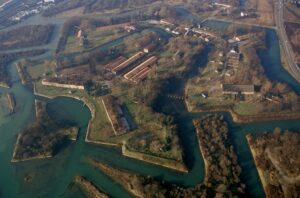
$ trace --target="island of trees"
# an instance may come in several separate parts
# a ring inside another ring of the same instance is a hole
[[[74,180],[74,183],[78,185],[84,192],[87,196],[87,197],[92,198],[108,198],[108,196],[101,191],[97,186],[88,180],[84,177],[80,176],[76,176]]]
[[[30,25],[7,31],[4,31],[0,33],[0,49],[13,49],[25,47],[29,47],[36,46],[48,43],[50,40],[55,27],[54,25],[49,24],[47,25]]]
[[[56,154],[60,149],[64,147],[72,140],[76,140],[78,129],[75,127],[69,126],[63,123],[59,123],[51,119],[47,113],[45,108],[45,104],[41,102],[36,102],[36,106],[37,118],[35,122],[31,124],[22,131],[18,136],[13,155],[12,162],[24,161],[26,160],[51,157]]]
[[[300,134],[297,132],[292,132],[287,130],[283,131],[279,128],[277,128],[272,132],[260,134],[251,134],[247,135],[247,139],[262,183],[266,194],[266,198],[295,198],[299,197],[300,189],[300,161],[299,163],[300,155],[299,151],[300,147]]]

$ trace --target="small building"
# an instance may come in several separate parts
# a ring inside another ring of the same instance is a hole
[[[124,28],[127,32],[131,32],[136,30],[136,27],[135,27],[131,25],[127,25],[129,26],[125,26]]]
[[[180,33],[178,29],[176,29],[172,31],[172,34],[179,35],[180,35]]]
[[[147,45],[146,48],[145,46],[143,50],[145,53],[149,53],[153,51],[156,47],[156,45],[154,44],[151,44]]]
[[[233,49],[231,49],[230,52],[231,53],[235,54],[236,53],[238,52]]]
[[[83,36],[82,31],[80,28],[77,34],[77,38],[81,38]]]
[[[207,94],[203,93],[201,93],[201,95],[203,98],[207,98],[208,97]]]
[[[222,93],[225,94],[237,95],[240,94],[247,95],[251,95],[255,94],[255,89],[254,85],[244,85],[228,84],[222,84]]]

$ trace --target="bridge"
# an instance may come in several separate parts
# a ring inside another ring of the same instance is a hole
[[[164,95],[168,98],[178,100],[183,100],[184,102],[185,98],[185,97],[177,95],[176,95],[166,94],[168,95]]]

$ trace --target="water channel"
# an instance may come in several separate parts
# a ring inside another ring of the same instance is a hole
[[[83,175],[100,187],[112,197],[131,197],[124,189],[102,173],[86,163],[86,158],[91,157],[120,168],[130,170],[143,175],[147,175],[183,186],[193,186],[203,180],[204,174],[204,165],[199,151],[194,129],[192,123],[192,119],[200,117],[208,113],[191,113],[187,112],[182,102],[165,98],[161,98],[157,106],[157,110],[167,114],[174,114],[179,124],[181,138],[185,147],[186,160],[190,169],[189,174],[182,174],[135,160],[123,157],[118,150],[97,145],[85,144],[84,139],[88,122],[91,116],[89,110],[79,101],[69,98],[61,97],[48,101],[47,110],[51,116],[73,123],[80,127],[79,138],[77,142],[71,144],[53,158],[44,160],[37,160],[12,164],[10,162],[17,133],[35,119],[34,108],[34,96],[32,92],[21,84],[15,67],[11,64],[9,71],[14,83],[10,89],[0,88],[0,94],[8,91],[15,94],[17,106],[15,114],[8,116],[0,113],[0,197],[4,198],[63,197],[84,197],[83,193],[77,188],[69,185],[75,175]],[[233,123],[229,114],[221,112],[229,123],[230,131],[230,139],[237,153],[239,162],[242,168],[242,180],[246,185],[249,197],[264,197],[264,195],[254,163],[245,138],[246,133],[261,133],[267,131],[272,131],[276,126],[283,129],[300,130],[300,122],[296,120],[245,124],[241,125]],[[281,67],[279,47],[275,32],[267,29],[267,50],[259,52],[262,63],[268,76],[274,80],[286,82],[299,93],[300,85]],[[209,48],[208,46],[204,53],[199,55],[197,64],[189,73],[186,78],[197,75],[198,67],[205,65]],[[167,90],[171,93],[182,94],[185,79],[176,79]],[[31,177],[31,182],[24,181],[24,177]]]

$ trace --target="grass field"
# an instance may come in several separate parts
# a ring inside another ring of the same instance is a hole
[[[33,80],[38,79],[44,76],[44,74],[48,73],[52,73],[51,67],[47,66],[46,64],[42,63],[43,64],[34,65],[36,66],[27,67],[27,70],[32,78]]]
[[[104,107],[102,103],[101,98],[98,98],[92,101],[91,101],[95,106],[96,111],[95,112],[95,116],[90,126],[89,139],[95,141],[107,141],[109,138],[114,136],[114,133],[111,125],[105,112]]]
[[[274,17],[273,2],[268,0],[251,0],[247,1],[247,5],[248,4],[250,8],[255,8],[258,15],[258,17],[253,19],[246,19],[243,21],[247,22],[262,25],[268,25],[273,26],[275,23]]]

